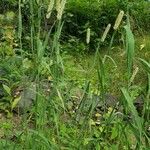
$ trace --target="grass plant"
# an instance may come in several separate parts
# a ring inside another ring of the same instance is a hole
[[[29,51],[30,55],[26,55],[23,45],[23,28],[22,1],[19,0],[18,7],[18,31],[19,47],[22,67],[25,59],[29,56],[32,63],[31,69],[28,74],[23,68],[21,71],[21,78],[29,77],[27,82],[32,83],[36,86],[35,91],[35,100],[29,111],[25,110],[18,124],[21,126],[13,128],[14,124],[13,123],[7,124],[7,119],[2,121],[2,125],[0,125],[0,138],[2,137],[0,144],[0,149],[14,149],[59,150],[74,150],[78,149],[85,150],[89,149],[98,150],[102,149],[106,150],[110,149],[114,150],[118,149],[148,149],[150,145],[149,135],[150,136],[149,130],[150,126],[149,121],[150,115],[149,111],[150,107],[150,66],[149,62],[141,58],[135,59],[135,43],[134,36],[131,30],[130,25],[129,15],[127,11],[126,25],[124,26],[126,55],[118,64],[118,59],[113,57],[115,50],[113,52],[112,45],[114,36],[125,13],[121,12],[120,18],[114,27],[114,31],[109,47],[109,54],[101,52],[100,42],[104,42],[107,33],[110,28],[110,23],[105,31],[101,41],[100,40],[95,51],[94,60],[92,57],[91,65],[88,65],[86,72],[84,68],[86,63],[83,64],[83,70],[84,74],[80,77],[76,67],[74,73],[72,68],[70,66],[70,72],[68,67],[69,65],[65,60],[61,51],[60,37],[63,26],[62,16],[66,2],[65,0],[50,1],[46,14],[43,11],[43,0],[37,0],[29,1],[30,23],[30,46],[31,50]],[[146,83],[147,87],[144,97],[144,103],[141,117],[134,104],[135,97],[138,92],[131,90],[134,84],[134,80],[136,77],[137,72],[133,77],[133,65],[136,61],[140,62],[147,77]],[[56,10],[56,19],[47,33],[43,35],[42,23],[43,17],[50,19],[54,10]],[[112,98],[110,100],[112,104],[108,105],[108,98],[106,98],[106,94],[115,88],[116,84],[118,92],[119,98],[114,102]],[[126,78],[120,86],[119,83],[113,83],[113,72],[116,77],[115,82],[119,82],[121,76]],[[3,88],[11,94],[11,88],[10,88],[3,84]],[[118,66],[127,64],[123,71]],[[16,106],[20,99],[17,99],[11,108]],[[86,43],[90,44],[90,35],[88,35]],[[66,75],[72,71],[71,79]],[[77,75],[79,83],[73,80]],[[2,132],[10,133],[5,138],[2,134],[7,135]],[[45,53],[49,47],[49,54]],[[87,34],[91,34],[89,28]],[[52,45],[49,45],[49,41],[52,41]],[[121,70],[118,78],[118,70]],[[93,75],[94,83],[91,79]],[[55,33],[51,33],[53,29]],[[19,116],[16,120],[19,121]],[[81,84],[81,78],[83,79]],[[131,84],[131,78],[133,78]],[[118,57],[123,57],[119,55]]]

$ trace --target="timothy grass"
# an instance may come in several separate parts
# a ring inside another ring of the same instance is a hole
[[[21,85],[26,88],[26,81],[36,86],[34,93],[35,98],[33,104],[28,111],[25,109],[22,115],[13,113],[8,106],[7,111],[14,116],[9,119],[6,118],[0,113],[2,122],[0,130],[0,149],[37,149],[42,150],[53,149],[51,150],[64,149],[93,149],[97,150],[102,149],[145,149],[150,147],[149,135],[149,110],[150,104],[149,100],[150,96],[150,72],[149,55],[148,51],[150,47],[146,39],[145,43],[141,43],[134,37],[130,27],[129,16],[127,19],[124,33],[126,38],[126,42],[125,46],[111,47],[109,54],[101,48],[99,42],[94,56],[76,58],[60,52],[60,38],[63,25],[61,18],[66,1],[57,1],[61,7],[61,11],[57,15],[57,20],[54,21],[54,24],[46,35],[42,34],[42,1],[29,1],[30,19],[30,55],[26,55],[23,45],[23,39],[22,35],[23,29],[21,0],[19,3],[19,12],[18,16],[19,20],[18,29],[19,49],[21,52],[21,61],[20,68],[21,72],[20,79],[28,79]],[[143,92],[144,103],[141,117],[134,104],[135,99]],[[110,101],[115,104],[108,105],[106,94],[110,93],[118,98],[115,102],[111,98]],[[132,80],[132,84],[129,82],[134,70],[133,64],[138,66],[140,71],[136,74]],[[53,6],[49,6],[47,14],[43,14],[48,18],[51,18],[51,12],[56,6],[52,3]],[[9,97],[13,102],[15,95],[11,94],[13,88],[9,86],[5,89],[7,93],[9,88]],[[26,67],[31,69],[27,71],[22,67],[29,58],[30,60]],[[50,54],[46,55],[47,47],[49,48]],[[53,27],[55,28],[55,33],[51,33]],[[48,45],[50,40],[52,40],[52,45]],[[145,78],[141,81],[141,76]],[[15,124],[20,126],[16,128]],[[126,51],[121,48],[125,47]],[[17,81],[21,82],[22,80]]]

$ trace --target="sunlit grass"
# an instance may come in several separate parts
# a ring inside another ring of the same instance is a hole
[[[90,71],[91,68],[93,64],[94,55],[85,55],[77,58],[70,55],[69,55],[63,60],[65,60],[64,63],[66,70],[66,74],[68,78],[81,83],[82,85],[84,81],[84,78],[90,79],[90,80],[93,84],[93,89],[96,84],[97,77],[96,76],[96,67],[95,67]],[[114,46],[111,52],[110,50],[110,56],[113,58],[115,58],[115,62],[117,66],[116,68],[108,58],[106,61],[105,67],[106,69],[106,76],[108,73],[109,78],[109,81],[107,82],[111,81],[112,85],[116,85],[114,86],[109,86],[109,90],[113,93],[114,93],[118,94],[119,90],[119,86],[125,86],[126,84],[127,77],[126,70],[126,59],[125,54],[123,49],[117,46],[115,48]],[[136,50],[135,57],[137,58],[139,57],[144,59],[149,60],[150,56],[150,53],[148,49],[150,49],[150,43],[149,36],[142,37],[138,36],[136,37],[135,35],[135,52]],[[147,81],[142,66],[140,66],[140,69],[135,79],[135,83],[140,86],[144,86]],[[100,52],[103,58],[107,53],[107,49],[106,48],[102,48],[100,51]],[[139,66],[140,65],[138,61],[136,61],[135,64],[135,66]],[[140,48],[142,44],[144,44],[144,48],[141,50]],[[110,74],[113,76],[109,76]]]

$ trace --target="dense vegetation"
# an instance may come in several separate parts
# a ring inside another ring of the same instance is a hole
[[[83,0],[1,0],[0,9],[0,123],[0,149],[33,149],[45,150],[49,149],[56,150],[62,149],[75,150],[81,149],[98,150],[102,149],[107,150],[133,149],[148,150],[150,146],[150,68],[150,8],[150,2],[142,0]]]

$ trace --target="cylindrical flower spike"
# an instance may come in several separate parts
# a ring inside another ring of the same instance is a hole
[[[102,36],[101,41],[102,42],[104,42],[109,31],[111,27],[111,24],[108,24]]]
[[[90,40],[90,28],[87,29],[86,39],[86,43],[89,44]]]
[[[54,6],[54,0],[50,0],[48,7],[47,14],[46,13],[46,18],[49,19],[51,15],[52,10]]]
[[[61,1],[60,0],[56,0],[56,8],[57,14],[61,8]]]
[[[56,4],[57,15],[57,19],[60,20],[62,16],[64,8],[65,8],[66,0],[60,0],[62,1],[58,0],[56,2],[57,6]]]
[[[120,14],[119,12],[118,16],[116,20],[113,28],[115,29],[113,30],[117,30],[121,22],[124,15],[124,11],[120,11]]]

